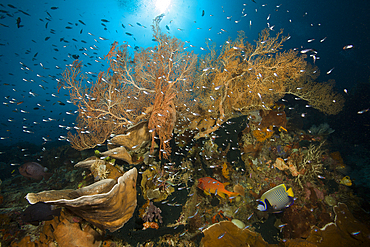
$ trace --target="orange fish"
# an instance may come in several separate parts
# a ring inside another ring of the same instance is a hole
[[[239,193],[227,191],[224,186],[228,184],[226,183],[224,184],[210,177],[204,177],[199,179],[198,180],[198,188],[202,189],[203,190],[205,194],[209,195],[213,194],[218,195],[223,198],[225,198],[225,194],[227,194],[229,198],[232,197],[239,195]]]

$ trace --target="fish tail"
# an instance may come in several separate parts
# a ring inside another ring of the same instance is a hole
[[[229,199],[231,197],[235,197],[239,195],[239,193],[227,191],[228,192],[223,192],[228,195]]]
[[[294,192],[293,194],[292,188],[290,188],[287,190],[288,196],[293,197],[294,197]]]

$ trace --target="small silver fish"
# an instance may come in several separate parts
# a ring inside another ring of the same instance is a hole
[[[370,108],[368,108],[357,112],[357,114],[362,114],[368,112]]]
[[[334,66],[333,68],[326,72],[328,74],[329,74],[334,70]]]
[[[344,45],[343,50],[345,50],[350,49],[354,47],[352,44],[350,44],[345,46]]]
[[[218,235],[218,239],[221,239],[223,237],[225,237],[223,236],[227,233],[225,232],[223,233],[219,236]]]
[[[301,50],[301,53],[304,54],[310,51],[312,51],[314,50],[310,48],[308,49]]]

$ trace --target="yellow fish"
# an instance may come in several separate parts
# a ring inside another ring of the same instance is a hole
[[[352,182],[349,176],[346,176],[342,178],[340,182],[340,184],[342,184],[348,186],[352,186]]]
[[[288,132],[287,129],[282,126],[280,126],[279,129],[280,133],[281,132],[283,131]]]

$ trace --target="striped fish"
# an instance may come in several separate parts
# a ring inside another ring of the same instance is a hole
[[[262,211],[266,211],[269,209],[275,210],[280,210],[291,205],[293,203],[293,199],[294,195],[291,187],[287,190],[285,184],[281,184],[273,188],[264,193],[259,201],[259,205],[257,207],[258,210]]]

